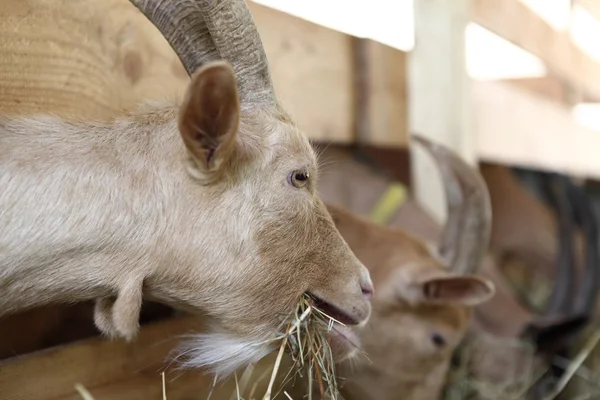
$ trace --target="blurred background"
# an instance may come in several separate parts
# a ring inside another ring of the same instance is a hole
[[[247,1],[265,47],[279,98],[320,152],[323,166],[319,191],[327,202],[339,204],[382,225],[402,228],[421,239],[436,241],[449,214],[440,176],[430,157],[409,141],[414,132],[449,147],[480,171],[491,195],[493,226],[488,258],[480,273],[495,281],[499,293],[493,301],[478,308],[464,348],[457,352],[444,396],[449,399],[518,399],[535,374],[524,360],[539,354],[525,345],[517,309],[544,316],[554,287],[567,279],[576,289],[569,291],[572,300],[583,291],[593,301],[565,358],[548,349],[558,380],[571,368],[565,399],[599,398],[600,358],[595,354],[598,281],[600,264],[590,254],[598,255],[597,221],[600,203],[600,0],[255,0]],[[126,0],[3,0],[0,4],[0,115],[28,115],[43,112],[73,119],[111,119],[135,107],[144,99],[180,98],[189,80],[178,59],[157,30]],[[41,309],[0,320],[0,399],[66,399],[73,395],[72,377],[107,394],[104,398],[158,398],[160,391],[153,374],[168,348],[159,346],[139,360],[130,346],[101,342],[91,320],[91,304]],[[595,211],[583,218],[572,211],[568,217],[574,227],[570,234],[560,236],[563,213],[548,193],[548,181],[573,184]],[[172,317],[171,309],[149,306],[141,322],[145,325]],[[186,326],[165,324],[165,328],[148,328],[144,343],[151,343]],[[182,380],[168,400],[189,398],[193,380]],[[19,393],[42,368],[49,379],[19,398]],[[109,352],[117,364],[102,363],[105,378],[99,380],[96,365],[104,352]],[[570,262],[558,262],[565,240],[572,244],[574,255]],[[551,343],[560,342],[574,330],[548,331]],[[502,371],[501,377],[488,373],[491,365]],[[73,375],[73,358],[78,355],[78,373]],[[574,317],[566,311],[560,318]]]

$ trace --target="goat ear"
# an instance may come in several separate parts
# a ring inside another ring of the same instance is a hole
[[[456,303],[468,306],[475,306],[487,301],[495,294],[495,287],[492,282],[486,279],[475,276],[467,275],[454,276],[438,277],[429,279],[421,283],[423,301],[430,302]]]
[[[231,66],[222,60],[205,64],[193,74],[184,100],[179,112],[179,130],[182,138],[194,162],[194,167],[201,173],[208,173],[217,171],[230,154],[234,146],[239,124],[240,108],[235,75]]]

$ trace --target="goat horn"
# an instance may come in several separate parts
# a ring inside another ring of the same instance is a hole
[[[571,182],[568,177],[560,176],[554,181],[562,184],[550,192],[553,203],[559,215],[559,232],[561,241],[557,266],[558,270],[552,295],[547,307],[546,317],[562,317],[556,321],[529,324],[525,329],[522,336],[532,338],[537,346],[537,353],[543,355],[549,369],[528,389],[527,398],[536,399],[546,396],[549,383],[555,382],[563,370],[552,364],[552,360],[557,356],[568,358],[574,341],[586,327],[593,316],[599,292],[600,258],[598,251],[598,222],[591,203],[584,190]],[[572,299],[574,293],[573,278],[575,268],[572,252],[573,228],[572,217],[582,230],[585,238],[586,252],[585,266],[586,272],[579,295],[574,305]],[[560,254],[568,250],[571,254],[570,259]],[[565,247],[564,242],[570,244]],[[560,280],[567,280],[566,284]]]
[[[448,215],[438,248],[439,254],[445,264],[454,272],[461,274],[473,273],[481,264],[489,245],[492,219],[490,196],[484,180],[477,170],[466,163],[462,158],[445,146],[436,144],[421,136],[413,134],[412,139],[425,148],[434,159],[442,177],[447,204]]]
[[[190,75],[206,61],[219,59],[219,54],[211,37],[202,15],[199,11],[197,5],[188,0],[165,1],[161,0],[130,0],[133,5],[138,8],[161,33],[178,56],[189,75]]]
[[[559,248],[556,258],[556,273],[553,287],[545,311],[546,316],[567,315],[572,308],[572,300],[574,292],[574,281],[575,261],[573,251],[573,236],[574,232],[573,219],[573,206],[572,197],[568,190],[569,183],[568,178],[560,175],[555,175],[543,174],[543,186],[547,199],[553,208],[556,214],[558,222],[558,244]]]
[[[277,102],[274,93],[267,58],[257,29],[245,0],[196,0],[201,12],[212,39],[220,56],[232,64],[237,76],[241,104],[252,104],[276,106]]]
[[[586,252],[585,261],[585,277],[582,281],[580,293],[573,307],[573,312],[591,317],[594,313],[598,296],[600,291],[600,256],[598,246],[599,240],[598,221],[589,197],[583,188],[577,186],[569,181],[569,187],[574,205],[574,216],[584,235]]]

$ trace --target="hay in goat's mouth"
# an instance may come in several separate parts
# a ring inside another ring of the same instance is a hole
[[[269,342],[279,342],[279,350],[272,367],[265,370],[262,376],[254,381],[248,397],[241,398],[240,393],[245,393],[254,368],[251,364],[245,371],[239,381],[235,375],[236,390],[230,400],[255,399],[270,400],[276,397],[294,400],[285,390],[288,384],[299,377],[307,385],[306,390],[308,400],[337,400],[340,396],[335,369],[334,355],[328,337],[338,324],[345,327],[343,323],[324,312],[317,307],[318,302],[306,293],[300,299],[295,310],[285,317],[277,330],[279,334]],[[263,396],[255,394],[258,384],[266,379],[270,372],[270,377],[266,390]],[[286,364],[285,371],[281,371],[283,356],[287,351],[290,363]],[[274,389],[277,381],[278,388]]]
[[[273,396],[273,386],[278,375],[284,353],[287,348],[292,360],[292,366],[285,376],[281,384],[281,388],[275,396],[279,394],[284,387],[297,376],[306,377],[308,382],[308,400],[313,399],[313,393],[319,393],[319,399],[336,400],[339,396],[333,352],[327,337],[334,328],[334,323],[345,325],[314,306],[315,300],[305,293],[301,298],[296,309],[282,324],[279,329],[285,327],[284,333],[277,338],[281,343],[268,386],[262,400],[270,400]],[[287,398],[291,397],[284,392]]]

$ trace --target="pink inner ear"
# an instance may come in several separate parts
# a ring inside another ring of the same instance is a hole
[[[478,279],[470,277],[449,277],[444,278],[431,279],[423,284],[423,294],[426,299],[432,301],[452,301],[467,304],[478,303],[488,298],[491,294],[491,289],[483,282]]]

